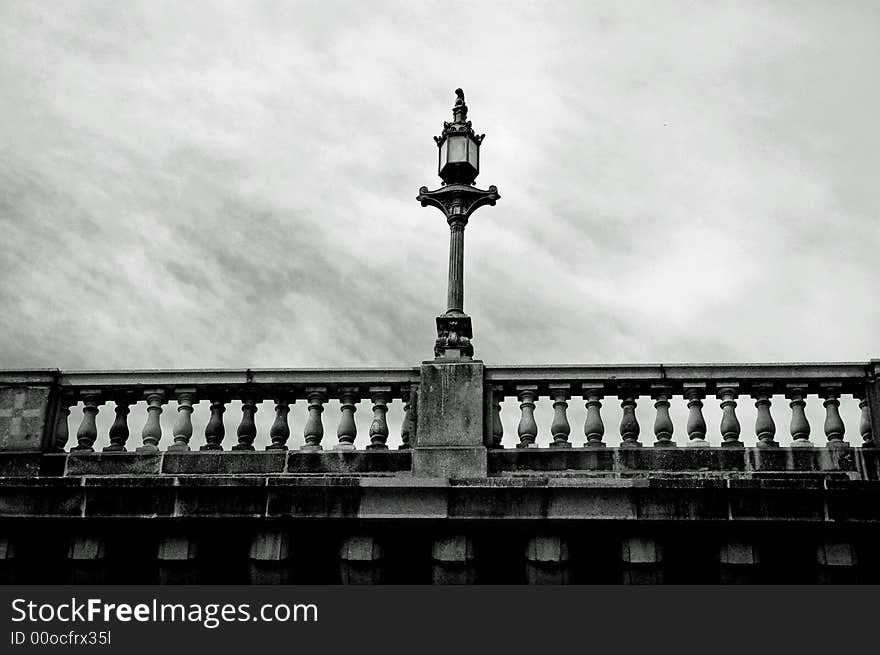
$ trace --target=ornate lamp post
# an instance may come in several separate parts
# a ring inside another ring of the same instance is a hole
[[[417,198],[423,206],[433,205],[442,211],[450,227],[450,239],[447,311],[436,319],[438,336],[434,350],[436,359],[471,359],[473,355],[471,318],[464,313],[464,229],[475,210],[484,205],[494,205],[500,197],[494,185],[483,191],[473,185],[479,171],[479,149],[485,135],[476,135],[467,119],[467,107],[462,89],[456,89],[457,98],[453,110],[453,122],[444,122],[444,132],[438,137],[434,137],[439,153],[438,173],[444,185],[430,192],[427,187],[421,187]]]

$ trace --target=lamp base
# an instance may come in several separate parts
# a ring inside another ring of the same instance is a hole
[[[436,341],[434,350],[435,358],[440,359],[471,360],[474,354],[474,350],[471,341],[473,335],[472,330],[471,318],[467,315],[459,312],[445,314],[436,318],[437,331],[438,337]]]

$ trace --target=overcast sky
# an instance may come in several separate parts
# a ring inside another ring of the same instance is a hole
[[[415,365],[432,355],[435,316],[445,310],[448,229],[440,213],[415,202],[420,185],[438,186],[434,140],[451,114],[455,87],[464,87],[475,130],[486,133],[478,186],[498,185],[502,199],[476,213],[466,232],[466,311],[473,316],[477,356],[489,363],[752,361],[848,361],[880,356],[880,184],[880,90],[880,4],[848,2],[435,3],[317,2],[5,2],[0,5],[0,358],[3,367],[118,368]]]

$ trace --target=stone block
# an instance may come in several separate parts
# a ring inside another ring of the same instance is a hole
[[[265,451],[261,452],[247,451],[193,451],[191,452],[168,452],[164,454],[162,465],[162,472],[168,474],[247,474],[280,473],[284,472],[286,463],[286,453],[282,451]]]
[[[760,561],[757,547],[753,543],[744,541],[726,541],[721,544],[719,548],[719,562],[723,565],[757,565]]]
[[[6,560],[13,559],[16,555],[16,539],[8,535],[5,535],[0,537],[0,560]]]
[[[272,585],[289,584],[292,578],[290,566],[288,562],[272,562],[260,560],[252,560],[249,564],[248,571],[249,583],[253,585]]]
[[[256,518],[265,516],[267,504],[267,494],[266,479],[262,477],[238,476],[178,478],[178,486],[174,516],[211,516],[252,517]]]
[[[270,530],[268,531],[262,531],[254,535],[251,541],[249,556],[252,560],[272,561],[285,560],[290,556],[291,537],[286,531]]]
[[[637,505],[632,487],[622,487],[600,488],[595,487],[579,488],[575,487],[567,488],[553,488],[546,492],[549,497],[546,510],[546,518],[553,519],[570,519],[597,518],[613,520],[622,520],[635,519],[637,515]]]
[[[344,539],[340,546],[339,553],[340,559],[346,561],[357,561],[370,562],[381,559],[383,555],[383,551],[381,545],[376,539],[371,536],[365,535],[354,535]]]
[[[32,477],[40,475],[41,466],[43,458],[42,454],[35,452],[0,452],[0,477]]]
[[[425,362],[421,368],[418,403],[419,419],[416,448],[427,446],[454,446],[465,447],[482,446],[484,442],[483,401],[483,365],[481,361],[449,363]]]
[[[370,487],[366,486],[361,488],[359,506],[357,512],[358,517],[362,519],[384,519],[405,518],[438,519],[446,518],[448,514],[447,500],[445,488],[420,488],[391,486],[383,487]]]
[[[169,517],[173,515],[175,507],[176,488],[174,479],[154,476],[147,477],[103,477],[87,478],[84,485],[85,495],[85,504],[83,515],[89,517]]]
[[[663,553],[662,548],[653,537],[645,536],[631,536],[623,539],[621,543],[621,558],[623,562],[631,564],[655,564],[663,561]]]
[[[98,453],[82,452],[76,452],[67,457],[65,476],[99,475],[134,475],[159,474],[161,465],[161,454],[157,452],[149,453],[117,452]]]
[[[542,562],[526,560],[526,583],[532,585],[558,585],[569,584],[571,581],[571,569],[566,562]]]
[[[853,567],[857,562],[855,549],[851,543],[845,542],[840,542],[826,541],[819,544],[816,551],[816,559],[817,563],[823,566],[838,567]]]
[[[287,458],[287,473],[361,473],[406,472],[411,471],[412,465],[412,455],[410,451],[374,450],[368,452],[358,451],[289,451]]]
[[[106,546],[103,538],[95,535],[75,535],[69,542],[67,557],[71,560],[97,560],[106,558]]]
[[[432,557],[435,561],[444,562],[467,562],[475,559],[475,551],[473,542],[471,538],[465,535],[452,535],[450,536],[439,537],[434,540],[432,547]]]
[[[269,478],[267,490],[268,498],[267,515],[273,517],[358,518],[361,501],[361,491],[355,478],[328,477],[304,480],[293,478]]]
[[[487,450],[484,446],[466,447],[453,446],[449,447],[418,446],[413,452],[413,476],[420,478],[436,478],[447,479],[478,478],[487,477]]]
[[[432,582],[436,585],[456,585],[475,584],[477,580],[476,571],[476,566],[471,562],[434,561],[432,567]]]
[[[568,561],[569,557],[568,545],[566,540],[560,536],[552,535],[536,535],[529,539],[525,552],[527,560],[534,562],[563,562]]]
[[[167,535],[160,538],[157,548],[157,559],[161,561],[184,561],[194,559],[198,554],[198,548],[197,544],[191,537],[184,535]]]
[[[46,451],[46,442],[48,434],[47,423],[53,413],[49,411],[50,388],[46,386],[16,385],[12,386],[0,386],[0,451]]]

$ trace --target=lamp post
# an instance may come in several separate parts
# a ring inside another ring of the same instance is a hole
[[[453,110],[453,122],[445,122],[442,134],[434,139],[438,147],[438,173],[444,184],[440,188],[431,191],[422,186],[416,199],[424,206],[433,205],[443,213],[450,227],[450,237],[447,311],[436,319],[438,336],[434,350],[437,359],[472,359],[473,353],[471,319],[464,311],[464,229],[475,210],[484,205],[494,205],[500,197],[494,185],[483,191],[473,185],[479,171],[479,149],[485,135],[476,135],[467,119],[467,107],[462,89],[456,89],[457,98]]]

